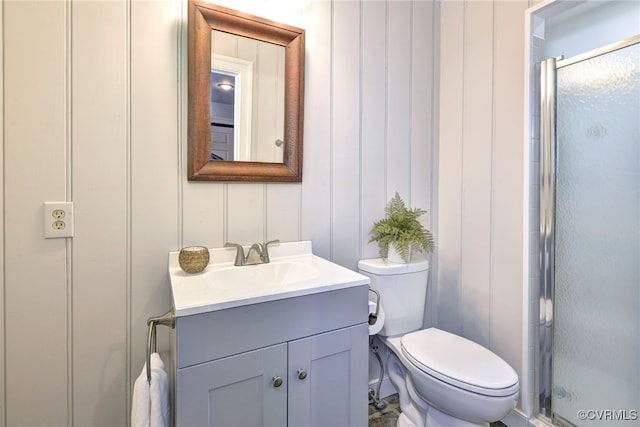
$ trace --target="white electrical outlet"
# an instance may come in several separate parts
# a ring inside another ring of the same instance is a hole
[[[73,202],[44,202],[43,215],[44,238],[60,238],[73,237],[74,228],[73,225]]]

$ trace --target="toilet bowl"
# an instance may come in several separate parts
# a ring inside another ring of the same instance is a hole
[[[486,426],[491,422],[504,418],[515,406],[519,393],[518,377],[514,370],[496,355],[485,348],[466,339],[435,328],[429,328],[398,337],[383,338],[383,342],[389,347],[412,381],[407,392],[417,394],[411,397],[414,405],[424,402],[423,410],[434,409],[442,412],[438,419],[447,421],[436,424],[421,424],[429,426],[435,425],[452,426]],[[397,388],[407,386],[403,384],[394,384]]]
[[[519,393],[519,383],[517,373],[507,363],[494,353],[480,345],[457,335],[435,328],[421,330],[428,275],[428,261],[420,258],[408,264],[392,264],[380,259],[359,261],[359,271],[371,278],[371,288],[381,293],[380,303],[386,314],[385,324],[379,333],[382,342],[391,350],[387,363],[386,370],[392,383],[399,393],[401,414],[397,426],[455,427],[488,426],[490,422],[501,420],[515,407]]]

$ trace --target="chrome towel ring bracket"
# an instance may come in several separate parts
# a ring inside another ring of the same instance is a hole
[[[173,309],[167,312],[163,315],[158,317],[152,317],[147,320],[148,331],[146,355],[146,364],[147,380],[150,384],[151,378],[150,355],[156,351],[156,326],[159,325],[167,326],[174,330],[175,326],[175,314]]]

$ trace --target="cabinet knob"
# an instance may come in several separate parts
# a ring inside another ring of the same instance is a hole
[[[297,375],[299,380],[302,380],[306,379],[307,375],[307,371],[304,369],[298,369],[297,371]]]
[[[274,376],[272,381],[272,385],[276,388],[278,388],[283,384],[283,380],[282,378],[278,376]]]

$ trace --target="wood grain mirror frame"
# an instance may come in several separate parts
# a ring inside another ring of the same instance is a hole
[[[188,4],[188,181],[242,181],[265,182],[302,182],[302,175],[304,84],[305,46],[305,34],[304,30],[201,1],[190,0]],[[210,124],[211,56],[212,30],[217,30],[282,46],[285,50],[284,152],[282,163],[271,163],[239,161],[210,160],[211,142]]]

